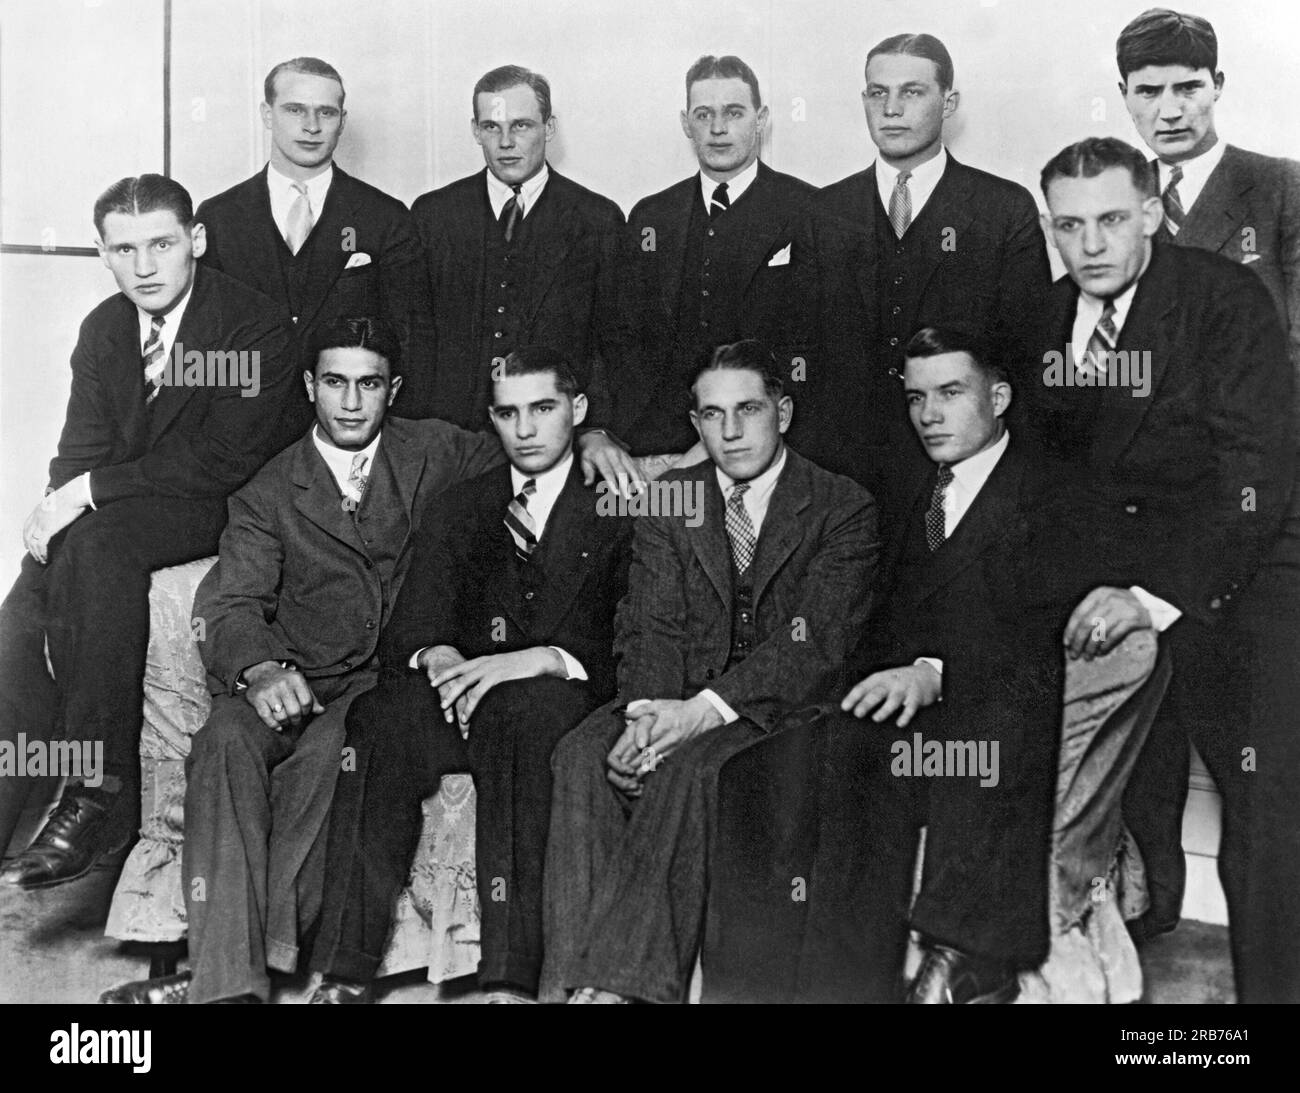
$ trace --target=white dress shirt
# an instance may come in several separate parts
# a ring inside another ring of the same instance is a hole
[[[758,158],[733,178],[726,180],[728,188],[727,192],[729,204],[734,204],[756,179],[758,171]],[[710,178],[701,171],[700,176],[701,190],[706,210],[711,208],[711,204],[714,192],[721,183]]]
[[[528,501],[527,510],[534,524],[539,547],[550,515],[567,481],[574,457],[571,453],[549,470],[537,475],[529,475],[520,471],[512,465],[510,469],[512,490],[512,497],[517,496],[531,477],[535,484],[535,491]],[[589,676],[580,662],[563,648],[556,646],[547,646],[559,655],[565,666],[567,680],[588,680]],[[419,668],[418,659],[427,646],[416,651],[408,662],[410,667]]]
[[[533,176],[522,184],[517,203],[522,218],[526,218],[542,194],[549,177],[549,166],[544,162],[541,169]],[[499,220],[509,199],[515,195],[511,185],[502,182],[489,169],[486,173],[488,196],[494,217]]]
[[[1183,176],[1178,185],[1179,200],[1185,212],[1190,213],[1195,202],[1204,188],[1211,174],[1222,160],[1226,146],[1220,139],[1210,150],[1190,160],[1185,161],[1178,165],[1182,168]],[[1157,160],[1159,173],[1159,192],[1162,196],[1169,182],[1174,165]]]
[[[302,183],[298,183],[268,164],[267,180],[272,218],[282,238],[287,234],[290,210],[300,194],[295,185],[305,185],[312,216],[313,225],[319,221],[328,191],[332,183],[333,167],[331,163],[326,170]]]
[[[941,145],[938,155],[912,169],[907,185],[911,198],[911,218],[914,223],[940,182],[948,160],[946,149]],[[878,156],[875,162],[877,189],[883,208],[887,211],[900,171]]]
[[[780,455],[774,464],[761,474],[749,481],[749,489],[742,495],[741,500],[753,524],[756,540],[760,534],[774,489],[787,460],[787,452],[783,445]],[[723,718],[724,724],[731,724],[740,717],[726,702],[711,689],[704,689],[698,693],[707,700]],[[725,501],[729,500],[736,481],[717,468],[717,480]],[[636,703],[629,703],[629,713]]]
[[[364,455],[367,461],[363,466],[363,473],[368,478],[373,469],[375,455],[383,432],[378,433],[366,447],[358,451],[343,449],[332,444],[322,437],[318,426],[313,426],[312,435],[313,442],[324,460],[341,492],[345,492],[350,477],[353,460],[358,455]]]

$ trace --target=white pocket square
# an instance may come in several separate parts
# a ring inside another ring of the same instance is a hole
[[[371,264],[371,258],[369,254],[364,252],[355,252],[348,260],[345,266],[345,271],[351,269],[365,266]]]
[[[768,267],[784,266],[790,264],[792,243],[788,243],[782,249],[775,253],[771,259],[766,263]]]
[[[1262,256],[1257,253],[1248,253],[1243,256],[1242,260],[1242,264],[1248,264],[1260,260]]]

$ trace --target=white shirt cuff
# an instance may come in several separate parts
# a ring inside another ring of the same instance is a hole
[[[549,648],[560,656],[564,663],[568,680],[587,681],[589,678],[583,666],[578,660],[561,648],[554,646],[549,646]]]
[[[408,662],[408,666],[413,669],[418,669],[420,666],[418,662],[420,656],[428,647],[426,646],[419,649],[412,655]]]
[[[705,698],[723,718],[724,724],[730,724],[740,719],[739,715],[711,689],[705,689],[699,692],[699,696]]]
[[[942,677],[944,668],[943,661],[937,658],[927,657],[917,657],[913,664],[927,664],[934,668]]]
[[[1153,628],[1159,633],[1163,632],[1182,616],[1182,612],[1171,604],[1137,586],[1132,586],[1129,590],[1138,600],[1141,605],[1146,609],[1152,620]]]

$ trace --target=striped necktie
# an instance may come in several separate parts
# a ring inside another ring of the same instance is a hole
[[[1102,313],[1089,339],[1084,360],[1078,364],[1077,369],[1081,373],[1100,376],[1107,375],[1109,358],[1115,351],[1118,339],[1118,330],[1115,324],[1116,309],[1113,298],[1105,300]]]
[[[502,228],[504,239],[506,243],[512,242],[517,222],[521,213],[520,204],[521,184],[513,184],[511,188],[513,192],[503,207],[499,222]]]
[[[368,459],[366,455],[359,453],[353,456],[347,481],[343,489],[345,500],[344,507],[350,511],[355,511],[360,505],[368,480],[366,470]]]
[[[730,542],[734,564],[738,574],[744,574],[752,562],[756,548],[756,536],[752,520],[743,502],[743,495],[751,488],[748,482],[736,482],[727,501],[725,516],[725,526]]]
[[[711,197],[709,212],[711,218],[716,217],[730,208],[730,201],[728,183],[724,180],[716,186]]]
[[[151,322],[150,333],[142,351],[142,364],[144,372],[145,390],[145,404],[150,405],[159,394],[166,363],[161,334],[165,321],[163,316],[153,316]]]
[[[536,480],[530,478],[524,482],[519,494],[512,499],[508,506],[504,522],[514,541],[517,557],[522,561],[527,562],[538,546],[535,521],[528,511],[528,500],[536,491]]]
[[[897,238],[901,240],[910,225],[912,218],[912,206],[910,190],[908,184],[911,174],[910,171],[899,172],[895,185],[891,194],[888,213],[890,222]]]
[[[300,251],[315,224],[306,185],[295,181],[291,186],[298,194],[291,206],[286,225],[285,241],[294,256]]]
[[[935,484],[925,518],[927,545],[932,552],[937,550],[946,540],[946,517],[944,505],[946,490],[953,480],[953,471],[949,465],[942,464],[938,466]]]
[[[1187,215],[1183,205],[1177,188],[1183,177],[1183,172],[1180,165],[1172,165],[1169,181],[1162,195],[1162,202],[1165,214],[1165,225],[1171,236],[1176,237],[1183,226]]]

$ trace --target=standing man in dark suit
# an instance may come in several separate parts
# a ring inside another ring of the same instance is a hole
[[[302,57],[277,64],[265,78],[261,118],[272,139],[270,161],[257,175],[201,203],[196,216],[208,232],[207,265],[222,270],[289,306],[301,367],[311,369],[313,363],[303,351],[318,327],[338,317],[365,315],[383,317],[401,332],[406,366],[402,413],[413,418],[432,414],[426,364],[409,339],[409,322],[423,291],[419,246],[407,211],[400,201],[349,175],[334,163],[334,154],[346,123],[342,77],[332,66],[314,57]],[[295,397],[284,425],[283,444],[299,437],[312,419],[311,405]]]
[[[105,854],[130,842],[138,813],[142,683],[148,634],[148,596],[152,571],[213,554],[226,519],[226,497],[252,475],[277,447],[276,427],[288,393],[287,322],[273,301],[217,271],[197,268],[207,242],[184,187],[157,174],[121,179],[102,194],[93,207],[99,253],[122,291],[99,305],[83,322],[72,358],[72,383],[67,414],[45,497],[23,526],[27,551],[21,575],[0,610],[0,690],[4,691],[2,737],[13,741],[19,732],[46,741],[58,729],[70,740],[103,742],[104,769],[99,787],[70,779],[63,798],[29,848],[0,870],[0,881],[26,888],[46,887],[82,876]],[[4,792],[27,793],[22,784]]]
[[[1249,268],[1263,279],[1287,331],[1293,372],[1300,377],[1300,164],[1243,150],[1219,140],[1213,114],[1224,85],[1213,26],[1201,17],[1154,8],[1132,20],[1116,43],[1122,95],[1140,135],[1156,157],[1152,164],[1165,213],[1157,240],[1214,251]],[[1269,753],[1261,754],[1254,809],[1260,829],[1255,848],[1259,889],[1249,906],[1276,911],[1258,922],[1251,942],[1261,954],[1256,966],[1272,978],[1271,998],[1300,1000],[1300,903],[1300,819],[1292,786],[1300,769],[1299,674],[1300,642],[1300,492],[1295,492],[1282,531],[1239,609],[1242,631],[1254,644],[1251,700],[1259,726],[1256,745]],[[1142,843],[1154,903],[1144,929],[1157,934],[1177,922],[1183,889],[1182,816],[1187,790],[1187,735],[1167,716],[1158,719],[1149,745],[1151,758],[1140,767],[1130,789],[1129,820]],[[1294,433],[1300,443],[1300,419]]]
[[[436,420],[408,421],[386,416],[401,384],[399,333],[381,319],[333,320],[318,328],[309,347],[317,364],[303,376],[318,419],[312,429],[229,500],[230,521],[221,539],[219,560],[200,585],[194,607],[203,658],[214,693],[211,715],[194,738],[187,764],[184,871],[192,972],[116,987],[105,1002],[266,1001],[270,986],[267,968],[294,971],[300,937],[320,911],[327,816],[340,766],[345,714],[353,700],[375,684],[378,642],[410,563],[413,530],[426,501],[442,489],[502,461],[496,440]]]
[[[637,203],[629,217],[623,307],[637,350],[620,361],[613,377],[619,433],[638,455],[685,451],[697,441],[687,419],[689,375],[714,346],[744,338],[760,338],[773,346],[786,381],[803,379],[796,370],[806,347],[801,328],[807,313],[798,294],[810,252],[801,234],[804,208],[813,187],[796,178],[773,170],[759,160],[762,135],[770,117],[753,70],[737,56],[703,56],[686,73],[686,105],[680,124],[699,161],[699,173]]]
[[[1153,242],[1165,215],[1149,165],[1137,150],[1118,140],[1093,138],[1065,148],[1041,172],[1049,211],[1043,221],[1069,272],[1053,289],[1040,342],[1039,381],[1024,388],[1036,397],[1032,421],[1049,450],[1077,468],[1084,482],[1068,511],[1079,546],[1073,576],[1096,586],[1077,606],[1066,628],[1066,647],[1077,656],[1105,651],[1132,629],[1155,628],[1174,671],[1164,707],[1197,746],[1224,797],[1224,820],[1219,866],[1228,904],[1239,992],[1248,984],[1256,886],[1271,881],[1253,876],[1259,824],[1253,820],[1260,778],[1255,749],[1268,744],[1248,717],[1251,654],[1233,635],[1245,592],[1272,547],[1286,511],[1294,470],[1294,387],[1285,334],[1261,281],[1235,263],[1198,249]]]
[[[614,692],[613,636],[615,607],[626,588],[631,521],[605,509],[600,492],[586,490],[573,449],[574,430],[586,413],[586,400],[565,357],[550,349],[523,346],[507,355],[493,387],[492,419],[510,463],[448,491],[427,513],[409,579],[385,638],[380,687],[352,706],[346,743],[356,754],[356,766],[340,776],[330,831],[323,929],[312,964],[325,975],[312,1001],[327,1004],[366,1002],[391,924],[394,900],[405,883],[419,834],[421,801],[436,791],[442,774],[469,769],[477,788],[476,866],[482,921],[479,979],[493,1003],[534,1001],[542,957],[541,894],[551,795],[550,754],[557,740]]]
[[[546,150],[558,130],[547,79],[524,68],[509,64],[486,73],[473,87],[471,131],[485,159],[485,170],[418,197],[412,207],[428,273],[428,304],[416,318],[420,345],[431,347],[432,413],[468,428],[485,428],[499,364],[510,351],[524,345],[563,347],[591,401],[588,429],[611,424],[606,372],[621,363],[626,350],[617,317],[617,254],[625,219],[616,203],[560,175],[547,163]],[[608,443],[608,458],[631,479],[635,469],[617,445]]]
[[[806,729],[779,735],[729,762],[722,774],[717,884],[705,954],[705,999],[987,1003],[1012,1001],[1018,992],[1017,971],[1036,967],[1048,953],[1047,869],[1061,704],[1061,626],[1069,610],[1039,596],[1037,571],[1060,562],[1041,547],[1046,516],[1064,484],[1049,463],[1004,425],[1012,394],[1005,369],[978,337],[956,328],[922,328],[905,346],[903,391],[915,433],[935,469],[921,480],[887,539],[879,609],[853,662],[856,682],[833,715]],[[922,968],[903,992],[901,976],[909,926],[923,937]],[[920,893],[911,901],[919,828],[928,825]],[[792,877],[806,878],[806,900],[791,899]]]
[[[694,378],[693,422],[710,458],[703,463],[671,471],[660,480],[704,502],[694,519],[675,511],[650,512],[636,522],[629,591],[618,615],[619,698],[592,713],[554,751],[555,787],[546,874],[544,999],[584,1004],[626,1001],[684,1001],[702,933],[717,804],[716,775],[725,761],[782,728],[795,712],[842,692],[844,661],[865,631],[877,547],[873,501],[862,488],[807,461],[783,443],[793,411],[776,357],[764,344],[751,340],[719,347]]]
[[[825,188],[817,195],[819,279],[824,297],[817,391],[823,398],[814,411],[819,433],[805,448],[825,465],[865,483],[888,510],[925,466],[897,392],[903,345],[919,326],[963,324],[994,333],[1009,346],[1029,344],[1029,326],[1050,283],[1050,267],[1033,196],[1020,185],[958,162],[943,145],[943,124],[959,108],[952,58],[943,43],[929,34],[903,34],[882,41],[867,54],[863,103],[868,129],[879,154],[874,165]]]

